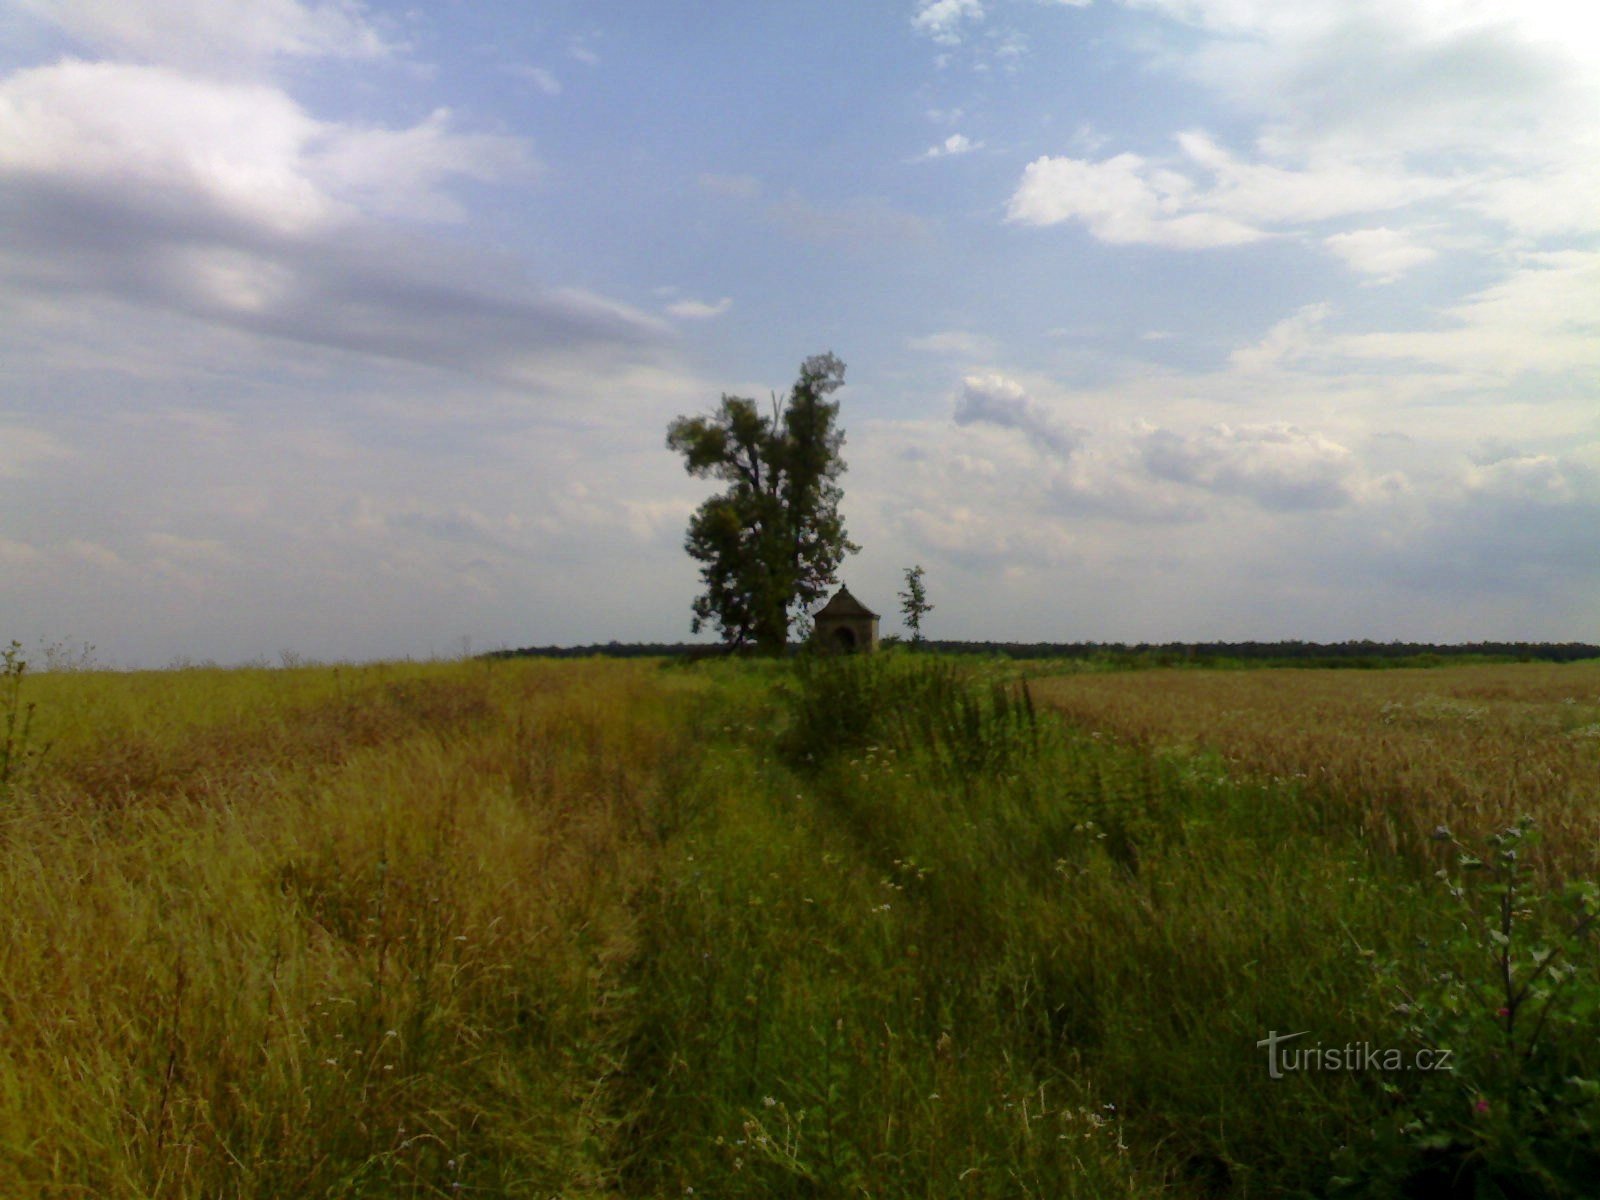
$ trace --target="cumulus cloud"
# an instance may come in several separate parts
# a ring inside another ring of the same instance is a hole
[[[957,156],[973,152],[983,147],[983,141],[975,142],[964,135],[957,132],[924,152],[920,157],[926,160]]]
[[[1141,447],[1143,465],[1152,476],[1227,495],[1245,496],[1263,508],[1282,512],[1337,508],[1351,502],[1356,460],[1350,449],[1318,433],[1279,424],[1235,428],[1222,423],[1188,435],[1158,428],[1143,436]]]
[[[1265,232],[1211,211],[1196,210],[1192,182],[1181,174],[1150,164],[1140,156],[1126,152],[1100,162],[1061,157],[1040,157],[1028,165],[1008,205],[1008,218],[1014,222],[1047,227],[1072,220],[1082,221],[1095,238],[1113,244],[1145,243],[1187,249],[1237,245],[1262,239]]]
[[[1600,503],[1600,472],[1577,457],[1551,454],[1519,454],[1511,453],[1487,462],[1474,463],[1466,472],[1463,481],[1466,494],[1476,499],[1487,499],[1530,507],[1563,507],[1577,502]]]
[[[986,424],[1016,430],[1030,440],[1059,455],[1070,456],[1081,442],[1082,432],[1059,425],[1016,381],[997,374],[967,376],[963,381],[954,414],[956,425]]]

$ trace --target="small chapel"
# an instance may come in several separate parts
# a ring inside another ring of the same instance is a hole
[[[877,650],[879,643],[879,615],[868,608],[853,596],[845,586],[841,586],[823,607],[814,614],[814,640],[823,650],[846,653]]]

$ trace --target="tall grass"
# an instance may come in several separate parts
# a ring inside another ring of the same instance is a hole
[[[104,728],[100,745],[74,729],[34,791],[0,812],[0,857],[10,930],[0,946],[0,1194],[114,1196],[540,1194],[600,1187],[613,1168],[598,1094],[623,1041],[617,1011],[620,966],[632,952],[627,904],[656,846],[645,813],[679,751],[672,690],[639,673],[596,664],[565,672],[534,667],[397,668],[345,678],[288,676],[279,690],[258,674],[100,678],[86,705],[129,718]],[[160,699],[141,721],[126,704],[131,696]]]
[[[1267,1088],[1256,1042],[1271,1027],[1314,1025],[1333,1039],[1380,1023],[1354,924],[1402,940],[1409,928],[1392,891],[1350,877],[1361,852],[1354,839],[1331,844],[1292,812],[1293,793],[1208,777],[1042,723],[1022,692],[943,664],[887,660],[819,664],[799,672],[779,755],[764,735],[722,747],[698,785],[717,805],[664,863],[638,986],[650,1013],[636,1048],[644,1107],[631,1134],[648,1150],[638,1168],[640,1189],[724,1194],[1039,1195],[1269,1194],[1325,1175],[1330,1148],[1374,1121],[1381,1101],[1354,1079],[1331,1080],[1311,1092]],[[771,729],[771,718],[734,726]]]
[[[1259,1041],[1271,1031],[1310,1030],[1323,1044],[1413,1039],[1419,1024],[1394,1010],[1397,987],[1463,999],[1476,987],[1453,901],[1429,874],[1438,857],[1397,855],[1348,815],[1353,801],[1304,761],[1255,772],[1169,732],[1141,743],[1062,723],[1040,700],[1051,689],[978,664],[895,655],[805,663],[519,662],[27,678],[39,736],[55,744],[0,808],[0,879],[10,925],[0,951],[0,1196],[564,1195],[1197,1197],[1318,1195],[1373,1146],[1417,1149],[1405,1122],[1460,1097],[1405,1077],[1331,1071],[1270,1080]],[[1461,986],[1426,978],[1417,944],[1451,947]],[[1443,1118],[1465,1173],[1490,1143]],[[1594,1051],[1574,1045],[1558,1056],[1564,1072],[1594,1078]],[[1562,1009],[1563,1037],[1588,1027]]]

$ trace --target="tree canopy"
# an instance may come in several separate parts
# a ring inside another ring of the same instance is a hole
[[[840,513],[843,433],[838,424],[838,402],[829,398],[843,385],[845,364],[831,353],[806,358],[787,400],[772,399],[771,413],[763,413],[753,399],[724,395],[717,410],[709,416],[679,417],[668,426],[667,447],[682,455],[690,475],[726,482],[726,490],[705,500],[691,519],[684,544],[688,553],[700,563],[705,591],[693,601],[693,632],[713,623],[726,643],[778,652],[786,645],[790,619],[825,594],[844,555],[859,549],[847,539]]]

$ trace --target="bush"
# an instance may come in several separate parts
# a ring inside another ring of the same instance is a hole
[[[1387,1089],[1396,1104],[1395,1119],[1361,1157],[1368,1165],[1342,1179],[1352,1195],[1368,1195],[1383,1184],[1405,1195],[1551,1198],[1583,1194],[1600,1176],[1600,986],[1594,936],[1600,917],[1600,891],[1586,881],[1555,891],[1538,886],[1526,856],[1538,834],[1525,817],[1477,846],[1467,846],[1440,826],[1434,837],[1454,850],[1454,872],[1442,867],[1437,873],[1458,908],[1445,937],[1427,950],[1421,980],[1409,983],[1400,964],[1385,964],[1382,978],[1401,997],[1397,1008],[1409,1040],[1450,1055],[1450,1070],[1425,1072],[1411,1093],[1391,1084]]]
[[[798,767],[815,767],[842,753],[878,745],[906,755],[922,754],[950,780],[989,776],[1011,769],[1038,750],[1041,726],[1026,684],[1008,680],[984,680],[974,669],[931,658],[887,655],[825,657],[810,655],[796,659],[795,685],[789,695],[789,722],[784,742],[785,755]]]

